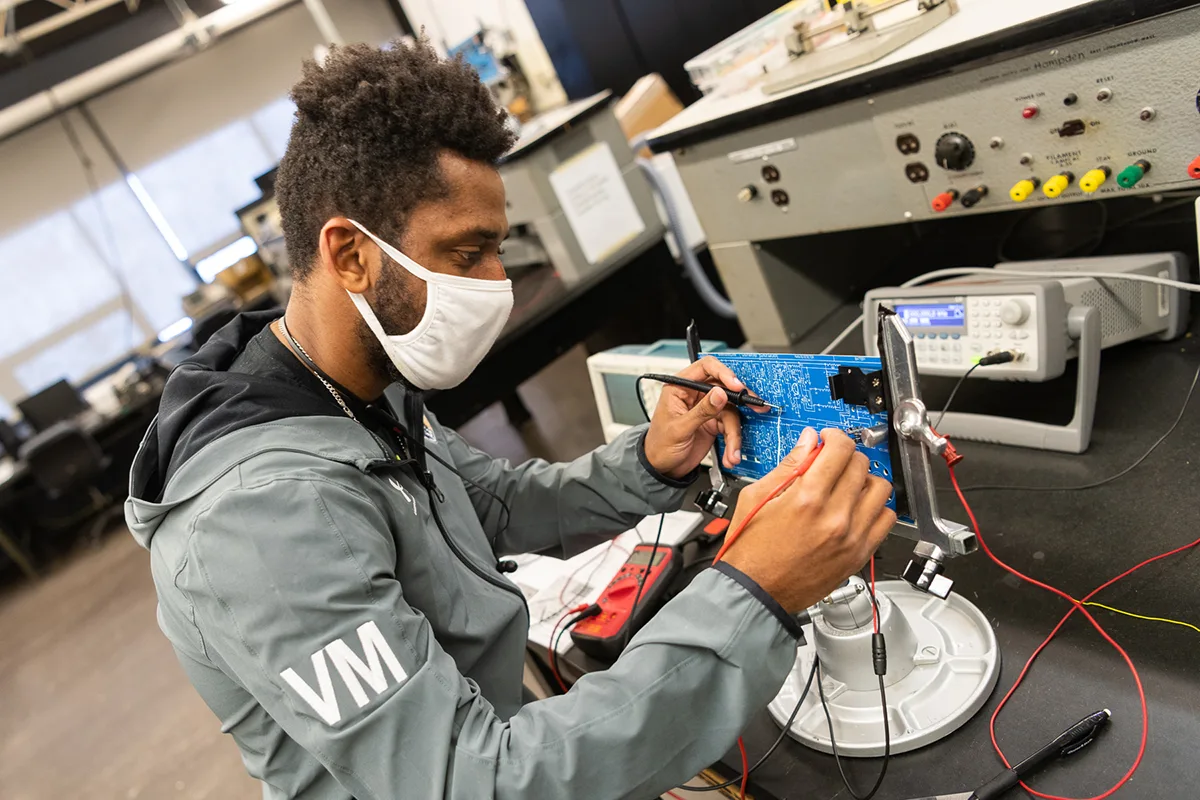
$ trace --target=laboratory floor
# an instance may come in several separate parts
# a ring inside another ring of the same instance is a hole
[[[0,798],[7,800],[44,800],[68,798],[247,800],[261,797],[261,787],[244,773],[234,742],[220,733],[216,720],[189,685],[155,622],[155,597],[146,554],[118,523],[97,544],[83,543],[39,582],[22,584],[0,592]],[[532,456],[566,460],[593,448],[602,437],[587,376],[584,349],[576,347],[521,387],[521,396],[535,418],[519,431],[510,426],[501,406],[491,407],[459,430],[475,446],[518,463]]]

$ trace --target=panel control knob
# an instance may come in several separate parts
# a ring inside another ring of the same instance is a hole
[[[934,154],[936,163],[945,169],[955,171],[961,171],[970,167],[974,160],[975,154],[975,149],[969,138],[963,134],[953,130],[942,135],[936,142]]]
[[[737,197],[739,203],[748,203],[755,198],[758,197],[758,187],[751,183],[749,186],[744,186],[738,190]]]
[[[1029,310],[1028,306],[1024,301],[1016,299],[1010,299],[1002,304],[1000,311],[1001,320],[1006,324],[1015,326],[1021,324],[1027,320],[1029,315]]]

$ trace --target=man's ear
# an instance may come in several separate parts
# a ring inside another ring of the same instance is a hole
[[[371,287],[373,271],[372,265],[378,265],[380,259],[378,246],[346,217],[333,217],[324,224],[319,235],[319,254],[321,267],[343,288],[353,293],[360,294],[365,292]]]

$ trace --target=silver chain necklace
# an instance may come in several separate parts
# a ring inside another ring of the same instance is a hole
[[[359,422],[354,414],[336,388],[322,375],[311,367],[315,362],[298,342],[288,331],[285,321],[285,317],[280,316],[279,321],[280,329],[284,336],[304,357],[307,362],[306,366],[313,375],[323,384],[347,416],[355,422]]]

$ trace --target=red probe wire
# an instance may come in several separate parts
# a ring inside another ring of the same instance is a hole
[[[758,502],[747,515],[726,537],[722,546],[714,558],[713,563],[715,564],[720,561],[732,545],[741,535],[754,516],[768,503],[788,488],[791,484],[808,470],[822,449],[823,445],[819,443],[809,454],[805,459],[772,493]]]
[[[1143,567],[1154,562],[1200,546],[1200,539],[1147,559],[1104,583],[1079,600],[1052,586],[1027,576],[999,559],[988,546],[980,534],[977,521],[958,483],[953,466],[948,466],[952,485],[970,520],[981,548],[990,559],[1004,570],[1024,581],[1062,597],[1072,604],[1071,608],[1028,659],[1018,677],[994,711],[989,722],[989,730],[993,747],[1006,767],[1011,768],[1011,764],[1001,749],[996,736],[995,727],[997,718],[1009,700],[1021,685],[1035,660],[1077,610],[1081,612],[1102,637],[1119,653],[1128,666],[1137,687],[1142,713],[1142,732],[1137,756],[1128,771],[1113,787],[1101,794],[1086,800],[1102,800],[1109,797],[1129,781],[1139,767],[1145,752],[1148,735],[1148,709],[1143,686],[1135,666],[1126,651],[1108,634],[1083,605],[1098,593]],[[1038,792],[1021,781],[1021,786],[1032,795],[1048,800],[1076,800],[1059,796]]]
[[[870,584],[872,601],[871,605],[873,618],[873,632],[877,634],[880,632],[880,623],[876,598],[876,586],[875,563],[874,553],[872,554],[870,564]]]
[[[743,738],[739,736],[737,742],[742,763],[742,777],[739,795],[740,800],[745,800],[749,771],[749,764],[746,750],[744,745]]]

